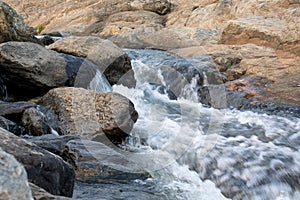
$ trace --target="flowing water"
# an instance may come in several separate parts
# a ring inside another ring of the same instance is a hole
[[[116,199],[186,199],[193,200],[226,199],[225,196],[234,199],[283,199],[300,199],[300,119],[296,114],[286,117],[256,113],[249,111],[242,112],[237,110],[209,108],[198,102],[198,90],[199,84],[205,84],[205,78],[201,80],[203,75],[199,69],[208,68],[212,65],[207,57],[202,57],[192,60],[182,59],[160,51],[152,50],[126,50],[130,57],[137,82],[136,88],[132,89],[119,85],[113,86],[113,91],[120,93],[129,98],[134,104],[139,116],[129,139],[132,149],[132,153],[125,152],[126,158],[151,173],[153,178],[135,182],[140,187],[150,185],[156,185],[148,191],[137,189],[136,194],[130,190],[125,196]],[[217,97],[227,97],[224,88],[220,87]],[[223,99],[216,99],[222,104]],[[113,195],[114,189],[109,189]],[[119,190],[115,195],[120,195]]]

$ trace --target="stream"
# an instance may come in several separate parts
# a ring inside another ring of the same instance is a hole
[[[230,199],[284,200],[289,199],[300,199],[300,122],[299,113],[287,114],[283,116],[249,111],[240,111],[233,109],[216,109],[200,104],[198,90],[201,84],[206,84],[205,77],[200,69],[209,68],[211,64],[208,57],[200,57],[196,59],[183,59],[158,50],[139,50],[125,49],[131,60],[137,83],[135,88],[130,89],[121,85],[113,85],[112,90],[125,96],[133,102],[139,114],[139,118],[135,125],[127,142],[129,151],[124,149],[123,153],[127,159],[141,167],[150,173],[152,178],[144,180],[137,180],[130,184],[107,184],[91,185],[80,183],[75,187],[75,198],[82,199],[94,196],[105,199],[187,199],[191,200]],[[224,87],[219,86],[217,91],[211,92],[211,98],[215,98],[219,105],[226,104],[226,95]],[[87,192],[76,193],[76,187]],[[99,85],[107,91],[110,87]],[[104,81],[96,81],[97,85]],[[101,196],[102,191],[107,195]]]

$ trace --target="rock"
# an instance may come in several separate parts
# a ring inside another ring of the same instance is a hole
[[[28,133],[31,135],[35,136],[47,134],[51,134],[51,128],[46,122],[46,117],[42,112],[35,108],[29,108],[24,111],[21,122],[23,127],[25,127]]]
[[[98,66],[92,62],[87,59],[84,58],[61,53],[60,55],[67,61],[66,71],[68,75],[69,78],[66,84],[66,86],[71,86],[84,88],[94,90],[101,92],[108,92],[112,90],[111,86],[106,78],[101,72]]]
[[[104,28],[99,34],[102,37],[109,37],[117,35],[133,34],[133,33],[137,34],[148,33],[148,34],[153,30],[152,32],[159,30],[163,27],[164,19],[165,18],[153,12],[140,10],[141,11],[132,11],[120,12],[110,15],[106,21],[106,24]]]
[[[144,179],[149,177],[148,173],[141,169],[138,165],[133,162],[126,160],[126,156],[116,151],[120,148],[114,146],[104,138],[101,142],[99,142],[84,140],[81,141],[78,136],[70,135],[59,136],[51,135],[44,135],[42,136],[29,138],[27,140],[57,155],[61,156],[64,160],[73,165],[76,170],[76,179],[81,182],[94,183],[100,183],[112,181],[121,182],[125,182],[137,179]],[[103,142],[108,142],[106,146]]]
[[[28,182],[27,178],[27,174],[23,166],[11,155],[5,152],[0,148],[0,199],[3,200],[9,200],[13,199],[24,200],[33,200],[30,188]]]
[[[171,8],[171,5],[168,0],[149,0],[145,1],[139,0],[102,0],[104,1],[87,0],[71,1],[67,1],[53,0],[55,1],[44,0],[37,2],[20,2],[16,3],[15,1],[7,0],[7,2],[17,9],[20,13],[24,15],[27,23],[31,26],[36,27],[42,24],[44,28],[43,32],[58,32],[72,34],[81,34],[90,35],[104,28],[106,19],[112,14],[120,12],[142,10],[150,11],[158,14],[163,15],[169,12]]]
[[[103,135],[103,133],[114,142],[119,143],[127,137],[137,119],[138,115],[134,108],[134,105],[126,98],[119,94],[110,92],[108,93],[100,93],[95,91],[87,90],[80,88],[57,88],[49,91],[42,99],[43,105],[52,108],[58,116],[58,131],[63,134],[75,134],[83,137],[87,139],[95,139],[99,135]]]
[[[63,53],[70,54],[76,56],[83,57],[97,64],[102,73],[104,74],[111,85],[116,84],[121,84],[131,86],[135,85],[135,82],[130,61],[127,55],[118,47],[114,44],[108,40],[104,40],[94,36],[82,37],[70,36],[62,39],[49,46],[47,48]]]
[[[71,198],[69,198],[61,196],[56,196],[49,193],[43,189],[39,187],[32,183],[29,183],[32,193],[32,197],[33,196],[35,200],[71,200]]]
[[[33,42],[38,43],[38,40],[33,36],[32,31],[29,27],[26,26],[24,22],[22,17],[12,8],[7,4],[2,1],[0,3],[0,43],[11,41]]]
[[[57,53],[53,51],[47,49],[37,44],[25,42],[8,42],[6,43],[0,44],[0,63],[1,75],[4,80],[7,87],[8,93],[12,93],[15,95],[29,97],[35,97],[47,92],[50,89],[55,87],[64,86],[68,79],[65,68],[67,64],[64,58],[63,58]]]
[[[0,127],[12,133],[15,133],[13,134],[20,136],[18,135],[23,135],[27,133],[24,128],[16,124],[16,123],[1,116],[0,117]]]
[[[44,135],[35,137],[27,138],[26,140],[46,150],[59,156],[64,160],[73,166],[77,166],[75,165],[76,161],[76,158],[74,154],[70,154],[66,144],[71,140],[80,139],[79,136],[71,135],[65,135],[59,136],[52,134],[46,134],[48,135]]]
[[[22,101],[18,102],[4,102],[0,101],[0,116],[3,116],[13,121],[20,121],[22,115],[25,110],[29,108],[35,107],[37,106],[35,103]]]
[[[65,162],[59,157],[35,145],[24,140],[1,128],[0,129],[0,147],[5,151],[15,156],[16,159],[21,163],[22,163],[26,170],[28,175],[28,180],[33,183],[44,189],[52,194],[65,196],[72,197],[75,176],[74,169],[70,165]]]
[[[102,143],[93,141],[83,140],[72,140],[67,143],[67,148],[69,151],[69,153],[75,155],[76,161],[75,165],[76,167],[76,179],[81,182],[91,183],[120,182],[129,182],[138,179],[143,180],[150,177],[149,173],[145,172],[140,166],[127,158],[125,154],[118,152],[116,147],[111,148]]]
[[[288,27],[284,21],[277,18],[269,18],[262,16],[251,16],[249,17],[241,18],[229,21],[222,33],[220,43],[227,44],[242,44],[251,43],[263,46],[265,46],[281,50],[288,51],[292,52],[300,56],[300,35],[299,31],[295,30],[290,27]]]

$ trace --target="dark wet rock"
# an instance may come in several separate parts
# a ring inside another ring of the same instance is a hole
[[[121,84],[132,87],[135,85],[135,81],[132,70],[131,64],[129,59],[125,52],[124,52],[112,42],[108,40],[104,40],[98,37],[93,36],[81,37],[75,36],[71,36],[62,39],[49,46],[48,48],[56,51],[62,53],[70,54],[76,56],[85,58],[93,62],[97,65],[99,70],[104,74],[111,85],[117,84]]]
[[[45,115],[40,111],[36,108],[29,108],[24,111],[21,122],[23,127],[25,127],[28,133],[31,135],[35,136],[47,134],[51,134],[51,127],[47,124]]]
[[[35,107],[37,106],[35,103],[22,101],[18,102],[4,102],[0,101],[0,116],[3,116],[11,120],[16,122],[20,121],[24,111],[29,108]]]
[[[22,17],[12,8],[7,4],[1,0],[0,5],[0,43],[11,41],[15,41],[32,42],[38,43],[38,41],[33,35],[33,30],[28,27],[25,24]]]
[[[32,195],[35,200],[71,200],[71,198],[69,198],[61,196],[56,196],[49,193],[43,189],[32,183],[29,183],[29,185],[31,189]]]
[[[3,200],[10,200],[14,199],[23,200],[30,200],[32,199],[32,195],[30,189],[27,178],[27,174],[23,166],[11,155],[7,153],[0,148],[0,199]]]
[[[8,132],[14,133],[14,134],[19,136],[20,135],[26,134],[25,128],[22,127],[16,124],[16,123],[1,116],[0,117],[0,127],[4,129],[10,131]]]
[[[49,50],[37,44],[25,42],[9,42],[7,43],[0,44],[0,63],[1,75],[5,82],[9,95],[11,93],[16,96],[35,97],[45,93],[50,89],[56,87],[64,86],[68,79],[65,68],[67,64],[64,58],[54,51]]]
[[[5,151],[15,156],[18,161],[23,164],[27,172],[28,176],[28,180],[33,183],[44,189],[52,194],[65,196],[72,197],[75,175],[74,170],[69,164],[65,162],[59,157],[25,140],[20,138],[5,130],[0,128],[0,147]]]
[[[129,182],[134,180],[139,179],[143,180],[151,176],[141,168],[135,163],[126,158],[126,153],[118,152],[119,148],[112,146],[110,147],[102,143],[93,141],[83,140],[72,140],[67,143],[67,148],[71,154],[74,154],[77,159],[75,164],[76,170],[76,179],[81,182],[92,183],[119,182]]]
[[[81,136],[87,139],[94,139],[104,134],[109,138],[116,143],[121,143],[129,134],[132,129],[134,124],[137,120],[138,116],[133,104],[130,100],[119,94],[111,92],[107,93],[102,93],[90,90],[79,88],[57,88],[50,91],[43,97],[42,104],[53,109],[58,117],[58,132],[64,135],[69,134],[73,134]]]
[[[66,144],[71,140],[78,139],[79,139],[79,136],[71,135],[67,135],[59,136],[51,134],[47,134],[49,135],[45,135],[36,137],[31,137],[27,139],[26,140],[46,150],[59,156],[64,160],[70,164],[75,167],[76,165],[76,158],[74,154],[70,154]]]

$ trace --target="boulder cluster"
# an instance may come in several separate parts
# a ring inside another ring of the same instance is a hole
[[[108,181],[113,180],[126,181],[138,178],[148,178],[148,174],[140,169],[133,173],[113,169],[104,164],[108,153],[115,158],[115,162],[124,162],[123,157],[110,149],[117,145],[122,144],[130,132],[139,115],[129,99],[117,93],[111,92],[110,84],[122,84],[132,88],[135,83],[129,58],[120,48],[110,41],[96,36],[77,36],[60,39],[48,47],[34,35],[33,29],[26,26],[22,17],[12,8],[1,0],[0,5],[0,136],[0,156],[1,168],[0,177],[1,181],[0,192],[0,199],[66,199],[72,197],[75,181],[90,182],[97,180]],[[103,149],[103,154],[97,154],[97,159],[88,151],[89,145],[96,145]],[[93,87],[98,75],[103,78],[102,84],[106,84],[106,92]]]

